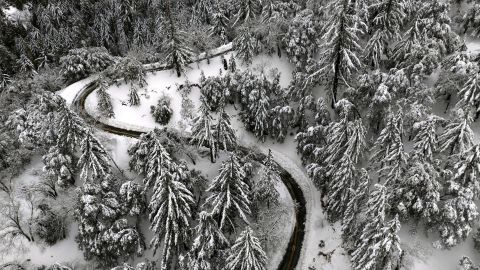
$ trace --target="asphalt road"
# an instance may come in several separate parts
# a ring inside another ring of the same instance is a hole
[[[295,210],[295,226],[289,241],[288,247],[282,260],[277,269],[282,270],[293,270],[298,264],[300,257],[305,234],[306,210],[306,202],[302,190],[290,173],[283,168],[277,162],[277,167],[280,173],[282,181],[287,188],[290,195],[297,206]],[[97,87],[97,82],[93,81],[80,90],[72,103],[72,108],[84,121],[97,128],[110,133],[123,136],[138,138],[143,133],[140,131],[130,130],[102,123],[98,121],[85,110],[85,100]],[[257,161],[262,162],[268,157],[264,154],[240,145],[239,150],[245,153],[254,153],[254,157]],[[161,67],[150,68],[145,72],[170,69],[162,65]],[[210,57],[214,57],[229,51],[225,51],[216,55]]]

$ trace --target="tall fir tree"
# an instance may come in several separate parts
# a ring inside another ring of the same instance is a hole
[[[332,98],[332,108],[337,101],[338,91],[341,85],[349,86],[350,78],[354,72],[361,68],[362,63],[359,57],[362,49],[359,43],[359,36],[362,32],[360,28],[362,23],[360,21],[356,13],[355,4],[352,0],[333,1],[329,6],[328,9],[331,14],[321,32],[323,33],[321,39],[324,40],[320,48],[320,59],[318,63],[318,68],[311,74],[307,77],[307,83],[316,82],[322,80],[326,82]]]
[[[247,217],[250,213],[249,187],[245,182],[246,174],[239,162],[238,157],[234,154],[232,154],[229,159],[222,163],[219,173],[215,178],[207,190],[211,195],[206,200],[205,204],[211,207],[211,212],[218,220],[220,228],[223,228],[228,225],[229,226],[234,227],[234,220],[237,215],[246,222],[249,222]]]
[[[414,153],[423,159],[429,162],[432,162],[434,158],[434,155],[437,151],[438,140],[437,129],[439,118],[433,116],[429,116],[426,120],[418,122],[414,124],[414,128],[417,132],[413,139],[414,145]]]
[[[353,189],[349,189],[351,200],[348,201],[346,207],[343,217],[342,222],[342,236],[345,242],[348,244],[355,241],[360,233],[362,229],[356,224],[359,224],[361,215],[365,207],[368,198],[368,194],[370,182],[370,178],[368,174],[368,171],[362,168],[358,174],[358,180],[357,186]]]
[[[170,269],[174,257],[180,255],[181,248],[189,239],[189,231],[192,214],[192,207],[194,200],[192,193],[179,178],[178,170],[178,166],[173,162],[169,170],[162,174],[157,176],[153,185],[153,193],[148,206],[150,211],[149,217],[151,224],[150,228],[155,234],[151,242],[155,252],[160,246],[164,247],[161,261],[161,269]]]
[[[453,114],[452,117],[444,129],[443,133],[439,136],[438,140],[439,148],[439,152],[446,152],[451,155],[456,154],[462,153],[471,147],[473,144],[474,133],[470,127],[470,125],[473,121],[470,113],[461,109],[456,109]]]
[[[238,11],[235,17],[236,17],[235,21],[232,25],[236,25],[241,22],[245,23],[249,22],[257,17],[260,13],[262,9],[262,4],[260,0],[240,0],[236,3],[238,3]]]
[[[215,126],[214,135],[216,145],[216,149],[222,149],[226,151],[230,151],[234,150],[237,144],[237,139],[235,133],[236,133],[231,124],[230,117],[228,113],[225,110],[223,105],[218,115],[217,122]]]
[[[165,6],[166,23],[167,33],[164,45],[163,45],[166,54],[165,63],[169,66],[173,67],[176,73],[179,78],[185,71],[188,66],[188,64],[192,61],[193,53],[192,49],[189,47],[188,42],[187,34],[183,31],[178,29],[174,22],[174,18],[172,13],[170,1],[166,1]]]
[[[229,242],[220,229],[212,214],[202,211],[199,215],[198,223],[195,228],[195,234],[192,246],[182,263],[185,269],[200,270],[213,270],[220,266],[223,260],[220,256],[222,255],[221,249],[229,245]]]
[[[460,154],[459,160],[454,163],[453,171],[454,173],[452,182],[453,181],[462,187],[469,188],[474,194],[475,199],[480,197],[480,144],[477,144],[466,151]]]
[[[341,219],[347,207],[349,201],[352,200],[353,195],[350,191],[355,188],[356,184],[356,170],[355,165],[351,159],[349,155],[343,155],[338,162],[333,165],[333,172],[330,176],[330,182],[328,185],[328,190],[326,195],[327,201],[327,205],[326,209],[328,214],[329,220],[334,221]]]
[[[170,154],[166,149],[164,141],[162,141],[162,130],[156,128],[151,132],[141,135],[138,141],[133,144],[128,150],[129,155],[131,156],[131,160],[129,162],[129,168],[144,176],[144,189],[149,190],[152,188],[157,178],[166,173],[172,165],[172,159]]]
[[[276,183],[280,183],[281,179],[270,149],[262,171],[260,173],[260,177],[256,183],[255,183],[252,191],[254,200],[257,204],[266,203],[267,207],[278,202],[279,194],[275,187]]]
[[[97,97],[98,99],[97,108],[100,112],[102,116],[109,118],[110,118],[114,117],[113,104],[112,106],[111,98],[110,94],[107,91],[109,84],[108,86],[108,81],[104,78],[100,78],[99,81],[99,87],[97,90]]]
[[[399,245],[399,239],[397,234],[400,228],[400,223],[397,216],[391,221],[385,224],[385,219],[387,204],[387,192],[386,187],[379,184],[376,184],[367,203],[366,217],[363,226],[362,232],[359,237],[351,257],[353,269],[358,270],[389,269],[394,269],[398,266],[401,249]]]
[[[459,105],[467,106],[471,106],[476,114],[477,118],[480,113],[480,73],[476,72],[469,75],[469,78],[462,88],[458,94],[460,98]]]
[[[267,256],[260,243],[259,239],[254,236],[251,228],[247,227],[240,235],[237,239],[234,244],[230,249],[229,255],[226,259],[226,263],[225,270],[235,270],[239,269],[244,270],[266,270]]]
[[[100,142],[94,136],[91,131],[87,131],[83,139],[80,144],[81,155],[78,161],[78,166],[80,170],[80,176],[82,181],[86,181],[91,177],[95,178],[104,177],[111,174],[111,168],[109,162],[109,157],[106,151]]]
[[[239,33],[233,42],[233,46],[236,51],[235,56],[241,59],[245,64],[249,65],[252,63],[253,57],[257,54],[258,50],[258,46],[256,38],[253,34],[252,26],[248,25],[243,27],[239,31]]]
[[[371,62],[372,66],[379,67],[383,56],[389,57],[389,43],[394,42],[401,38],[400,33],[402,27],[407,17],[405,0],[396,1],[394,0],[375,0],[369,2],[368,9],[368,13],[370,16],[369,21],[370,23],[369,28],[369,32],[371,32],[371,36],[365,48],[365,59]]]
[[[66,105],[67,104],[62,104],[59,108],[57,114],[54,125],[57,132],[57,141],[56,143],[58,147],[70,153],[73,153],[75,149],[80,143],[84,134],[86,132],[84,123],[81,119],[76,113],[71,111]]]
[[[215,132],[212,118],[210,114],[210,109],[204,98],[201,101],[202,103],[199,109],[199,115],[194,119],[194,123],[192,129],[192,142],[196,142],[198,147],[205,146],[209,148],[210,152],[211,162],[215,162],[217,154],[217,144],[215,138]]]

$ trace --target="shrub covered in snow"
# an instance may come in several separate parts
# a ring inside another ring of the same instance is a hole
[[[171,107],[171,100],[170,96],[162,95],[158,101],[157,106],[151,106],[151,113],[157,123],[164,125],[165,125],[169,122],[171,117],[173,113],[173,111]]]
[[[35,221],[35,233],[39,238],[43,240],[49,245],[53,245],[58,241],[66,237],[66,224],[65,220],[51,209],[49,205],[45,204],[42,204],[38,206],[40,211]]]
[[[85,48],[81,48],[70,50],[68,54],[60,59],[61,64],[64,76],[67,81],[75,81],[86,77],[93,73],[98,72],[103,70],[113,63],[114,59],[108,52],[105,48],[101,47],[89,47]]]

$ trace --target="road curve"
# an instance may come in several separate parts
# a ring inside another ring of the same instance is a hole
[[[284,256],[277,269],[280,270],[293,270],[298,264],[300,257],[305,234],[306,210],[306,201],[302,190],[291,174],[277,163],[276,164],[278,169],[283,183],[287,188],[290,195],[297,206],[295,210],[295,225]],[[137,138],[145,131],[132,130],[114,126],[101,122],[96,119],[85,110],[85,103],[86,99],[97,87],[97,81],[93,80],[85,85],[76,95],[72,103],[72,109],[82,118],[88,123],[103,131],[118,135]],[[254,160],[261,162],[265,161],[267,156],[244,146],[240,146],[239,150],[244,153],[254,153]],[[150,72],[169,69],[169,67],[162,65],[156,65],[145,65],[146,72]],[[215,57],[232,50],[228,48],[220,53],[210,55],[209,57]],[[199,57],[195,60],[200,61],[204,58]]]

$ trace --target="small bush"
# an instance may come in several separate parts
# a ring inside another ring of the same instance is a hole
[[[171,100],[169,96],[163,95],[163,97],[162,95],[158,101],[158,102],[157,106],[151,106],[151,111],[152,115],[157,123],[164,125],[166,125],[169,121],[173,113],[173,112],[170,106]]]
[[[58,241],[66,237],[66,225],[65,221],[46,204],[40,204],[39,206],[40,212],[35,221],[35,233],[39,238],[43,240],[49,245],[53,245]]]
[[[114,63],[114,58],[110,55],[106,49],[102,47],[89,47],[85,48],[74,49],[70,50],[68,54],[60,59],[60,61],[62,68],[62,72],[66,80],[70,82],[78,80],[85,78],[94,73],[99,72],[105,69],[109,66]]]

